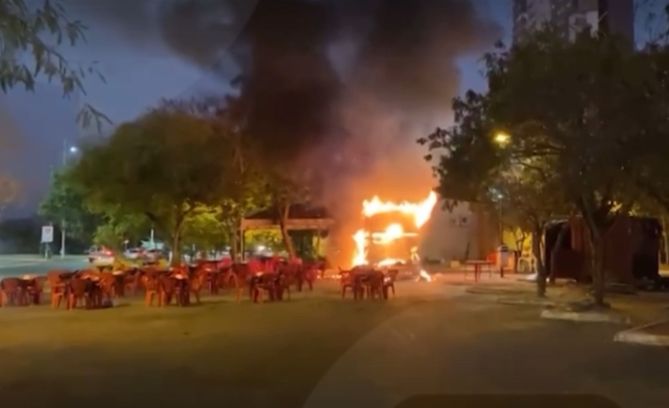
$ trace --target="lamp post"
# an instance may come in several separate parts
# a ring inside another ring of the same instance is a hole
[[[503,209],[503,205],[502,201],[504,197],[499,191],[495,191],[495,197],[497,201],[498,205],[499,231],[500,244],[504,244],[503,237],[503,225],[502,221]],[[504,149],[510,144],[511,140],[511,136],[509,133],[502,131],[498,131],[493,137],[494,143],[502,149]]]
[[[62,161],[62,166],[64,167],[67,165],[68,155],[72,155],[77,154],[79,150],[77,146],[73,145],[68,146],[67,140],[63,138]],[[66,221],[64,217],[60,221],[61,236],[60,257],[64,258],[66,254]]]
[[[504,245],[503,232],[503,223],[502,219],[503,213],[503,200],[504,196],[500,192],[496,192],[496,197],[498,205],[498,222],[499,220],[498,230],[500,245]]]

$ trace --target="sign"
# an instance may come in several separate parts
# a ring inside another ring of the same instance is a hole
[[[41,239],[41,243],[53,243],[54,228],[53,226],[42,226]]]

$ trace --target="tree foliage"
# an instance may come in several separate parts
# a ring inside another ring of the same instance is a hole
[[[440,131],[422,140],[439,158],[435,171],[440,181],[440,193],[448,198],[451,191],[465,198],[480,198],[489,186],[499,183],[508,192],[503,195],[516,199],[512,206],[528,214],[535,213],[544,219],[563,211],[577,210],[588,226],[596,303],[603,304],[605,277],[603,262],[603,238],[617,215],[626,214],[645,193],[639,181],[639,174],[647,175],[647,185],[665,177],[650,164],[659,164],[666,155],[666,95],[658,81],[659,71],[647,62],[648,55],[634,53],[626,42],[605,33],[596,36],[585,30],[572,42],[564,41],[549,27],[534,34],[532,38],[509,49],[501,48],[485,57],[488,91],[480,94],[470,92],[465,98],[454,102],[456,124],[451,129]],[[503,150],[495,145],[495,133],[502,129],[511,135],[511,141]]]
[[[241,224],[243,219],[251,213],[267,208],[271,203],[271,199],[266,168],[267,157],[264,157],[259,141],[250,136],[243,115],[239,109],[239,99],[212,97],[187,101],[172,101],[168,103],[169,108],[211,120],[217,141],[227,144],[228,159],[224,162],[226,179],[215,206],[208,211],[215,213],[225,233],[225,237],[230,245],[233,259],[237,259],[241,246]]]
[[[54,224],[65,230],[69,236],[80,242],[87,242],[91,240],[100,221],[100,217],[92,212],[86,205],[84,195],[70,179],[69,173],[69,169],[53,173],[50,191],[45,199],[40,203],[39,214]]]
[[[322,110],[324,99],[315,101],[310,99],[319,96],[313,88],[293,89],[289,87],[269,97],[260,83],[241,81],[240,97],[228,100],[224,117],[238,136],[240,151],[249,156],[245,164],[255,163],[254,175],[262,174],[262,179],[256,179],[253,183],[261,180],[263,189],[253,188],[248,190],[242,186],[243,191],[263,192],[255,197],[276,210],[284,244],[291,258],[296,256],[295,246],[286,227],[290,207],[297,203],[303,203],[309,201],[310,182],[306,176],[310,173],[297,164],[306,142],[315,135],[319,134],[322,124],[311,121],[319,116],[312,113]],[[276,114],[280,111],[286,113],[286,117]],[[304,105],[300,109],[296,109],[296,104]]]
[[[223,221],[224,217],[221,213],[220,208],[213,206],[201,208],[186,219],[184,223],[183,240],[184,245],[188,247],[194,247],[200,250],[209,251],[223,248],[229,241],[229,231],[225,226]]]
[[[146,239],[152,226],[150,220],[142,214],[134,213],[129,213],[116,206],[107,205],[96,208],[97,213],[103,220],[98,224],[94,234],[93,240],[95,244],[101,245],[118,250],[124,249],[126,241],[132,246],[138,244],[141,240]]]
[[[70,19],[62,5],[57,1],[45,0],[41,3],[22,0],[0,0],[0,73],[0,89],[5,92],[19,85],[30,91],[33,91],[38,77],[44,77],[50,82],[60,83],[64,96],[77,92],[86,93],[82,81],[89,75],[104,80],[93,64],[86,66],[70,63],[59,50],[59,46],[66,45],[73,46],[85,39],[85,25],[80,21]],[[94,122],[99,128],[103,121],[111,123],[103,113],[86,103],[76,118],[85,128]]]
[[[210,121],[183,111],[168,108],[153,110],[136,121],[120,126],[105,144],[88,148],[74,170],[77,180],[88,192],[88,200],[99,207],[113,205],[125,214],[144,215],[160,230],[170,237],[174,255],[173,262],[179,262],[183,231],[187,218],[198,214],[204,206],[214,204],[219,200],[226,181],[225,165],[230,157],[227,144],[218,139]]]

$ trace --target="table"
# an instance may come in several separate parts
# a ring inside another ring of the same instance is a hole
[[[490,261],[486,260],[467,260],[469,261],[465,261],[465,265],[470,265],[474,267],[474,272],[475,282],[478,282],[480,273],[483,266],[488,266],[490,267],[494,265],[494,263]],[[465,278],[466,280],[467,272],[467,268],[464,268]],[[490,275],[492,275],[492,271],[490,268],[489,271]]]

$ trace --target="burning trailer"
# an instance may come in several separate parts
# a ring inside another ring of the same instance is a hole
[[[362,267],[367,266],[378,269],[397,269],[400,277],[419,278],[430,281],[430,275],[422,269],[418,252],[419,236],[421,227],[429,220],[437,200],[436,194],[432,191],[424,201],[416,203],[404,202],[398,203],[387,201],[383,201],[378,197],[363,201],[363,226],[352,236],[355,243],[355,250],[352,262],[352,267]]]

